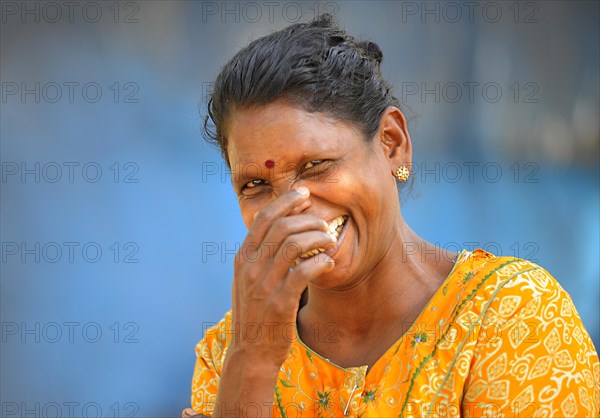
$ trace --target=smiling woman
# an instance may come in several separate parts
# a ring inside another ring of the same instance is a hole
[[[182,416],[351,416],[355,417],[426,416],[598,416],[600,401],[600,367],[596,351],[568,294],[545,269],[524,259],[496,256],[480,249],[451,253],[423,240],[406,224],[401,211],[397,184],[407,184],[412,160],[412,147],[403,112],[381,73],[382,52],[373,42],[360,42],[337,27],[326,14],[308,24],[296,24],[255,41],[235,55],[219,73],[210,102],[206,130],[232,171],[232,182],[248,234],[235,260],[231,310],[197,345],[191,404]]]

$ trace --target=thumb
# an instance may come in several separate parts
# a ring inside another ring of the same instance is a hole
[[[194,416],[195,415],[199,415],[191,408],[185,408],[182,412],[182,418],[190,418]]]

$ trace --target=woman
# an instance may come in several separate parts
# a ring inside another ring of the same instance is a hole
[[[216,128],[210,132],[232,170],[232,179],[248,234],[235,260],[231,311],[199,341],[192,387],[192,410],[185,409],[182,416],[346,416],[359,417],[422,416],[599,416],[600,370],[597,353],[567,293],[545,269],[523,259],[496,256],[480,249],[451,254],[427,242],[412,231],[401,215],[397,185],[407,182],[412,159],[411,141],[400,105],[380,73],[382,53],[375,43],[358,41],[335,26],[326,14],[309,24],[296,24],[255,41],[241,51],[220,71],[209,106],[209,115]]]

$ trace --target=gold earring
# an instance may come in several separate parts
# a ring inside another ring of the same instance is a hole
[[[398,167],[394,174],[395,177],[401,182],[405,182],[409,178],[410,172],[406,165],[401,165],[403,166]]]

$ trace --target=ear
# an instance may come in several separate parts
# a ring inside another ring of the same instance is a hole
[[[374,140],[379,142],[389,166],[390,172],[394,173],[399,166],[406,165],[409,170],[412,168],[412,146],[406,123],[406,120],[402,112],[397,107],[389,106],[385,110],[380,119],[379,129],[375,136]]]

